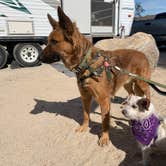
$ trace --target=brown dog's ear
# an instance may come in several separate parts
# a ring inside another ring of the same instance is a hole
[[[63,11],[60,7],[58,7],[58,11],[59,23],[60,27],[69,35],[72,35],[74,31],[74,27],[72,21],[70,19]]]
[[[54,30],[57,26],[58,24],[58,22],[49,14],[47,14],[48,19],[50,23]]]
[[[150,102],[151,101],[147,98],[143,98],[139,100],[137,104],[143,108],[144,109],[149,110]]]

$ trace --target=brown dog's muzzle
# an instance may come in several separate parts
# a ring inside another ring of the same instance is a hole
[[[59,61],[60,59],[59,55],[58,55],[55,53],[53,53],[46,47],[42,52],[39,59],[44,63],[50,63],[48,64],[53,63]]]

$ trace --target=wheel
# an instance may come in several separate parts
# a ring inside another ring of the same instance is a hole
[[[36,43],[20,43],[18,44],[14,47],[13,54],[16,61],[17,61],[20,66],[25,67],[30,67],[35,66],[40,64],[40,62],[39,57],[42,51],[42,49],[40,45]]]
[[[3,46],[0,46],[0,69],[4,67],[6,65],[8,57],[8,53],[7,52]]]

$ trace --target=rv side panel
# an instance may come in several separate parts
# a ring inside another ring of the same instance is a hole
[[[56,6],[61,6],[61,4],[60,0],[59,1],[57,0],[43,0],[43,1],[51,6],[56,9],[58,7]]]
[[[5,17],[0,17],[0,36],[7,36],[8,34],[6,26],[7,27],[6,23],[7,24],[5,19],[3,18]]]
[[[47,0],[35,0],[31,1],[23,0],[19,0],[20,4],[15,4],[14,8],[12,4],[8,1],[4,2],[5,1],[0,1],[1,14],[0,19],[0,26],[1,24],[0,31],[0,36],[15,36],[20,35],[18,36],[24,35],[29,36],[48,36],[48,35],[52,28],[51,27],[48,21],[47,17],[47,13],[50,13],[56,20],[57,18],[57,13],[54,7],[51,6],[51,3],[53,6],[53,1],[49,1],[49,3],[48,5],[45,1]],[[10,33],[8,24],[9,20],[10,22],[13,21],[15,22],[19,21],[19,22],[23,21],[23,22],[27,21],[32,22],[33,26],[33,35],[32,34],[16,34],[18,33],[12,34]],[[13,3],[16,3],[16,1],[13,1]],[[6,31],[7,29],[7,33]]]

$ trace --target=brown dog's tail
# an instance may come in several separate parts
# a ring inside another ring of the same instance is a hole
[[[159,89],[158,87],[151,83],[148,84],[156,91],[160,94],[166,96],[166,92]]]

